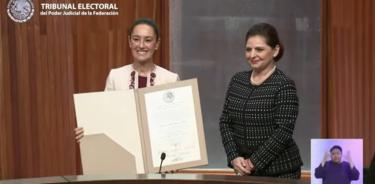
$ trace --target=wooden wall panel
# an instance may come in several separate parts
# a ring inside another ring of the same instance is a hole
[[[375,3],[371,0],[322,0],[322,57],[322,85],[322,107],[323,111],[322,126],[322,136],[330,138],[363,138],[364,142],[364,165],[368,167],[375,152],[375,125],[375,72],[375,53],[373,52],[375,47],[375,30],[374,25],[375,11]]]
[[[33,0],[36,7],[35,15],[27,22],[22,24],[13,22],[4,11],[0,11],[0,152],[0,179],[79,174],[81,169],[78,146],[75,142],[73,130],[76,126],[73,101],[73,94],[77,92],[98,91],[104,89],[105,80],[110,69],[124,65],[132,62],[127,40],[127,30],[129,26],[136,18],[145,17],[156,19],[162,28],[162,34],[167,38],[168,34],[164,30],[168,23],[167,19],[162,19],[167,13],[168,1],[158,0],[85,0],[85,2],[116,2],[119,8],[120,16],[39,16],[40,0]],[[154,62],[168,69],[168,45],[161,45]],[[0,10],[6,10],[8,0],[1,0]],[[78,0],[53,0],[47,2],[83,2]]]
[[[13,136],[13,128],[11,122],[12,122],[10,105],[11,103],[10,96],[11,98],[11,91],[8,87],[12,81],[8,80],[5,80],[5,76],[9,76],[11,71],[9,62],[4,62],[5,58],[9,58],[9,54],[8,50],[0,49],[0,178],[3,178],[3,176],[14,176],[14,166],[12,162],[14,159],[14,152],[13,147],[14,143],[12,138]],[[0,43],[2,47],[9,48],[8,38],[7,36],[8,34],[7,25],[1,24],[0,31]],[[5,19],[6,13],[0,13],[0,20]],[[0,5],[0,9],[4,9],[6,4],[2,2]]]

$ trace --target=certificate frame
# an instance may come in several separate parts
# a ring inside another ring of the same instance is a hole
[[[143,138],[142,140],[143,148],[143,155],[145,160],[144,164],[146,173],[151,173],[159,171],[159,166],[155,166],[152,156],[151,140],[152,138],[149,131],[149,118],[147,115],[147,110],[146,106],[147,104],[146,95],[154,92],[158,92],[172,90],[178,88],[186,87],[190,87],[193,101],[193,107],[196,122],[196,132],[197,138],[199,145],[199,152],[200,154],[199,159],[185,162],[167,165],[162,167],[162,171],[168,171],[181,169],[204,165],[208,164],[207,152],[206,147],[204,131],[200,101],[197,79],[190,79],[188,80],[180,81],[175,83],[171,83],[162,85],[139,89],[137,90],[138,102],[138,110],[141,120],[141,124],[140,133]],[[159,163],[161,161],[159,156]]]

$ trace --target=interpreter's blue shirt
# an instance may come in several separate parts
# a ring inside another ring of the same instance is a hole
[[[338,164],[339,163],[335,163],[332,161],[328,161],[324,164],[324,168],[321,164],[315,170],[315,177],[318,178],[322,178],[323,182],[323,184],[350,184],[352,180],[358,180],[359,176],[359,172],[354,166],[351,170],[349,163],[344,161]]]

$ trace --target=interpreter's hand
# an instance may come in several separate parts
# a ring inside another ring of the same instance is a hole
[[[78,127],[74,129],[75,134],[75,138],[78,144],[84,136],[84,131],[83,127]]]
[[[321,164],[323,168],[326,162],[327,162],[330,157],[330,152],[328,151],[326,151],[324,155],[323,159],[321,163]]]
[[[349,163],[351,168],[355,167],[354,166],[351,155],[350,151],[347,151],[346,155],[344,156],[345,160],[347,160]]]
[[[248,162],[242,157],[238,157],[234,159],[231,162],[232,165],[234,169],[237,174],[243,176],[243,175],[250,174],[251,169]]]

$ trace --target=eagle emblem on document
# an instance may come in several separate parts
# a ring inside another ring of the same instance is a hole
[[[165,92],[163,96],[163,100],[167,103],[170,103],[174,101],[175,97],[174,93],[170,91],[166,92]]]

